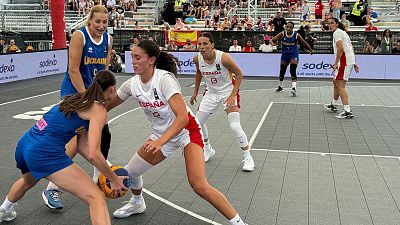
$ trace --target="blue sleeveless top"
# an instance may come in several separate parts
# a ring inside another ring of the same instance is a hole
[[[286,31],[283,31],[283,37],[281,41],[282,47],[282,54],[298,54],[298,49],[297,32],[293,32],[292,36],[290,37],[288,37]]]
[[[60,106],[58,104],[53,107],[46,113],[43,116],[26,134],[29,140],[33,145],[40,146],[41,151],[52,152],[58,152],[65,149],[65,145],[76,135],[82,131],[88,131],[89,127],[89,121],[81,119],[76,112],[72,113],[69,118],[64,115],[59,109]]]
[[[82,32],[84,39],[84,44],[83,48],[81,61],[80,66],[80,72],[82,76],[83,82],[86,89],[92,84],[94,77],[97,72],[106,68],[108,51],[110,45],[109,40],[108,34],[109,33],[105,32],[98,43],[94,42],[89,33],[88,27],[86,26],[81,28],[76,32]],[[73,85],[70,78],[68,68],[67,69],[61,87],[61,98],[77,93],[77,91]]]

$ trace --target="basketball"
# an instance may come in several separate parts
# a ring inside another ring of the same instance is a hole
[[[101,172],[98,179],[98,184],[99,188],[103,191],[106,197],[109,198],[113,199],[124,196],[125,195],[127,191],[121,192],[118,194],[114,193],[111,188],[110,182]],[[111,168],[115,173],[116,175],[121,176],[129,176],[128,172],[122,167],[120,166],[111,166]],[[124,183],[125,187],[129,188],[129,179],[125,179],[123,183]]]

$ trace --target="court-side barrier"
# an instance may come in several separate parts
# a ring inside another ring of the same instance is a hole
[[[23,53],[0,55],[0,83],[4,83],[21,80],[28,79],[45,76],[56,74],[65,73],[67,69],[68,59],[67,48],[62,50],[58,50],[46,51],[27,53]]]
[[[400,55],[356,55],[356,62],[360,68],[360,73],[356,74],[353,70],[351,78],[368,79],[400,79],[400,71],[397,65],[400,61]],[[280,59],[281,55],[272,53],[229,53],[238,64],[245,76],[272,77],[276,77],[279,75],[280,63]],[[301,54],[297,72],[298,77],[319,78],[332,78],[332,73],[331,64],[333,64],[335,60],[333,54],[316,54],[312,55],[308,54]],[[196,71],[195,65],[193,59],[195,52],[169,52],[179,59],[180,69],[178,73],[188,75],[194,75]],[[131,54],[128,50],[125,54],[125,73],[133,73],[133,68],[131,62]],[[286,77],[290,77],[289,69],[287,69]]]

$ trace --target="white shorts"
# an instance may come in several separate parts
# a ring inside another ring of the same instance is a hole
[[[180,136],[178,137],[176,137],[171,140],[164,145],[161,150],[162,154],[166,157],[168,157],[176,152],[179,152],[183,150],[186,145],[190,143],[190,138],[188,134],[180,134]],[[151,140],[155,140],[159,139],[158,135],[154,134],[153,133],[150,137]]]
[[[350,75],[354,67],[354,66],[352,63],[351,65],[341,66],[336,70],[334,72],[334,79],[337,80],[343,80],[348,81],[350,77]]]
[[[222,104],[224,105],[224,110],[226,110],[226,104],[225,102],[232,92],[231,91],[217,92],[209,92],[207,91],[203,97],[201,103],[200,103],[198,111],[209,113],[213,113],[217,111],[218,107]],[[235,104],[237,106],[240,108],[240,95],[238,92]]]

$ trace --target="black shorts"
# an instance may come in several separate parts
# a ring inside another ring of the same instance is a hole
[[[315,19],[322,19],[322,15],[315,15]]]

